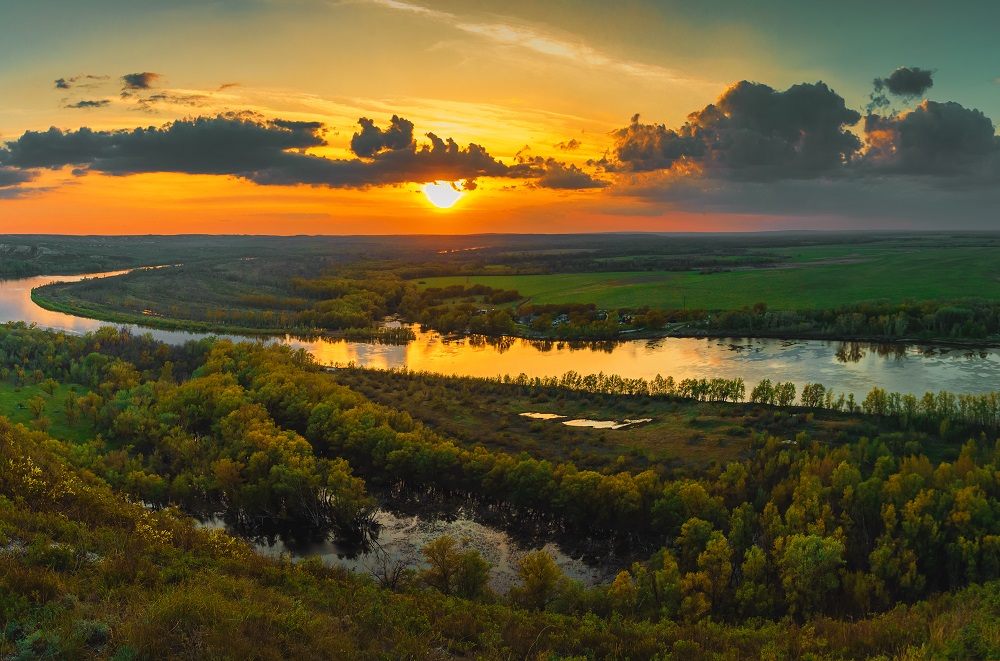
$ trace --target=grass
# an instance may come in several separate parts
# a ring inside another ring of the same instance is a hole
[[[526,389],[451,377],[360,369],[336,370],[333,378],[379,403],[402,410],[434,430],[469,447],[481,445],[491,451],[503,451],[515,455],[521,452],[557,463],[569,460],[581,468],[603,471],[659,469],[670,467],[702,468],[716,461],[723,463],[743,459],[749,450],[753,432],[764,432],[783,439],[794,439],[801,433],[822,442],[837,443],[864,435],[874,437],[880,432],[874,419],[823,410],[783,409],[743,403],[709,403],[651,397],[617,396],[544,389]],[[562,421],[579,418],[595,420],[653,419],[649,423],[613,430],[566,426]],[[550,413],[567,417],[556,420],[536,420],[520,415],[527,412]],[[950,451],[944,446],[932,449],[942,456]],[[925,444],[933,444],[936,439],[925,439]]]
[[[33,417],[28,404],[33,397],[40,396],[45,401],[46,407],[42,417],[47,417],[52,421],[47,433],[55,438],[76,443],[81,443],[94,437],[95,431],[92,423],[81,415],[76,424],[69,424],[63,413],[64,401],[71,392],[80,397],[88,391],[84,386],[73,384],[60,384],[51,396],[43,390],[40,384],[32,384],[17,386],[8,381],[0,382],[0,416],[6,416],[13,423],[20,423],[30,428]]]
[[[1000,262],[995,249],[978,247],[901,249],[889,247],[863,247],[846,245],[780,249],[790,258],[791,268],[740,270],[711,274],[688,272],[635,272],[492,276],[465,276],[425,278],[422,287],[440,287],[452,284],[482,284],[501,289],[516,289],[533,304],[594,303],[601,309],[646,307],[664,309],[697,308],[713,310],[741,308],[761,301],[774,309],[822,309],[869,300],[886,300],[896,303],[909,299],[927,300],[969,297],[1000,298]],[[860,260],[854,263],[816,263],[824,261]]]

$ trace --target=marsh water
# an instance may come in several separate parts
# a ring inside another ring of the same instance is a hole
[[[575,536],[541,521],[517,521],[490,511],[490,507],[456,498],[424,493],[410,493],[405,497],[381,495],[382,508],[375,512],[376,530],[373,539],[353,543],[332,539],[302,541],[278,536],[248,538],[258,552],[271,557],[287,554],[293,558],[319,556],[325,563],[338,565],[357,572],[377,574],[398,563],[411,567],[421,566],[423,546],[442,535],[450,535],[464,548],[476,549],[491,564],[490,585],[497,592],[504,593],[519,582],[516,565],[523,556],[536,549],[544,549],[569,578],[591,585],[612,581],[623,566],[628,566],[632,561],[646,558],[656,549],[634,544],[618,546],[616,542]],[[220,516],[203,516],[199,520],[203,527],[232,529]]]
[[[874,387],[919,395],[927,391],[947,390],[956,393],[978,393],[1000,390],[1000,349],[917,345],[892,345],[810,340],[657,338],[608,343],[541,342],[510,338],[494,341],[479,337],[448,337],[414,328],[416,339],[404,346],[290,337],[268,339],[307,349],[321,364],[333,366],[351,364],[379,368],[399,368],[465,376],[492,377],[500,375],[559,376],[571,370],[581,374],[600,373],[651,379],[658,375],[680,378],[743,378],[749,389],[762,379],[794,382],[800,391],[804,383],[821,383],[829,389],[861,398]],[[365,572],[382,560],[418,559],[420,546],[444,532],[467,540],[495,565],[494,584],[502,590],[514,580],[516,559],[529,549],[545,546],[571,576],[590,582],[608,579],[613,563],[576,549],[570,552],[536,537],[513,535],[502,527],[478,520],[458,503],[430,514],[391,508],[379,511],[380,533],[376,544],[366,553],[337,545],[334,541],[296,545],[278,541],[258,546],[265,553],[317,554],[332,562]],[[114,275],[118,272],[83,276],[45,276],[0,282],[0,323],[19,320],[76,334],[94,330],[107,323],[42,309],[31,301],[30,289],[52,282]],[[134,333],[148,333],[171,345],[202,338],[205,334],[132,327]],[[218,335],[236,340],[255,339],[232,335]]]

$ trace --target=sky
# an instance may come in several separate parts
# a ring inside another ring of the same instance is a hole
[[[994,123],[1000,116],[1000,50],[995,37],[1000,4],[966,0],[811,3],[798,1],[546,0],[242,0],[0,0],[0,233],[448,234],[490,232],[714,231],[904,229],[1000,229],[1000,146]]]

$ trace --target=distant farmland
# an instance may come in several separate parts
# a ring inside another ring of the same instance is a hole
[[[594,303],[602,308],[632,308],[645,306],[664,309],[694,308],[709,309],[733,309],[760,302],[777,309],[805,309],[828,308],[868,300],[885,300],[896,303],[909,299],[924,300],[967,297],[1000,298],[1000,253],[994,248],[926,248],[903,250],[849,246],[826,246],[774,250],[790,256],[786,266],[772,269],[737,270],[710,274],[656,271],[580,273],[540,275],[431,277],[420,280],[425,288],[457,284],[482,284],[501,289],[516,289],[535,304],[564,303]]]

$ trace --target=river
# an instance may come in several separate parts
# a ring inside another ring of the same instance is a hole
[[[516,375],[522,372],[532,376],[558,376],[570,370],[583,374],[600,372],[651,379],[659,374],[676,378],[742,377],[750,389],[763,378],[795,382],[799,389],[806,383],[822,383],[829,389],[862,397],[873,387],[919,395],[926,391],[948,390],[957,393],[978,393],[1000,389],[1000,348],[969,349],[941,346],[879,345],[822,341],[787,341],[775,339],[721,339],[666,338],[595,344],[549,343],[507,338],[500,343],[478,338],[450,338],[416,329],[416,341],[400,346],[329,340],[305,340],[289,336],[273,339],[310,351],[321,364],[411,369],[468,376]],[[613,580],[615,563],[627,564],[626,558],[610,559],[603,552],[591,550],[584,559],[580,551],[568,552],[538,536],[515,537],[493,525],[479,521],[472,510],[453,504],[430,515],[393,507],[380,510],[377,518],[382,526],[378,541],[379,552],[363,554],[330,541],[304,546],[279,541],[257,542],[257,549],[267,554],[287,552],[295,556],[318,554],[327,561],[361,571],[375,569],[382,559],[418,561],[421,546],[442,533],[465,539],[495,565],[493,586],[502,591],[515,581],[516,559],[532,548],[546,547],[569,576],[591,583]],[[94,330],[107,323],[43,309],[31,302],[30,289],[51,282],[115,275],[120,271],[88,276],[45,276],[0,282],[0,322],[22,320],[43,327],[77,334]],[[151,333],[156,339],[174,344],[201,338],[204,334],[131,327],[134,333]],[[220,335],[236,340],[255,338]],[[221,525],[216,519],[207,525]]]
[[[764,378],[794,382],[800,392],[805,383],[820,383],[838,393],[853,393],[861,400],[875,385],[896,392],[920,395],[927,391],[947,390],[956,393],[981,393],[1000,389],[1000,348],[973,348],[926,345],[879,345],[816,340],[659,338],[606,343],[549,343],[509,338],[499,343],[477,338],[450,338],[415,328],[416,340],[404,346],[330,340],[308,340],[287,336],[278,340],[309,351],[322,364],[406,369],[467,376],[492,377],[499,375],[560,376],[571,369],[581,374],[600,373],[651,379],[658,374],[679,380],[687,378],[743,378],[749,389]],[[118,273],[83,276],[45,276],[0,282],[0,322],[22,320],[46,327],[78,334],[94,330],[107,323],[46,310],[31,302],[30,289],[56,280],[69,281]],[[156,339],[175,344],[206,336],[198,333],[159,330],[132,326],[134,333],[151,333]],[[236,340],[254,339],[231,335],[218,335]]]

